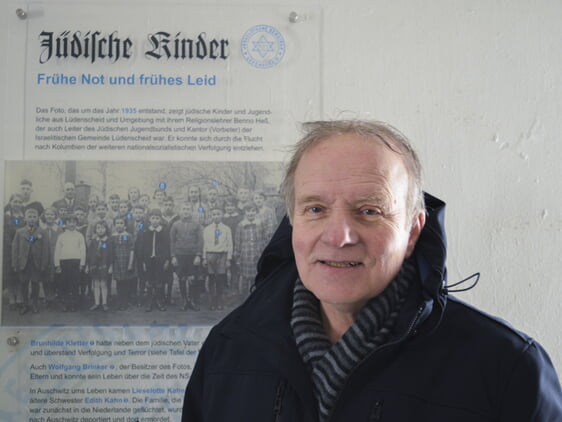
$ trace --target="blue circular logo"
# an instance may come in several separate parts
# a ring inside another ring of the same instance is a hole
[[[241,51],[242,55],[247,62],[254,67],[264,69],[273,67],[280,63],[284,56],[286,49],[286,45],[283,35],[275,28],[268,25],[256,25],[245,32],[241,41]]]

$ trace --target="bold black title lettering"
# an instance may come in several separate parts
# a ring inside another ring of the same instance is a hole
[[[198,35],[196,39],[182,38],[181,33],[177,33],[173,38],[170,33],[161,31],[154,34],[149,35],[148,39],[153,49],[145,51],[145,55],[157,59],[165,58],[168,59],[214,59],[212,60],[220,59],[224,60],[228,58],[228,51],[229,41],[226,39],[215,39],[207,40],[206,33],[203,32]]]
[[[107,59],[115,63],[122,58],[127,59],[131,58],[132,41],[128,38],[122,40],[117,36],[117,31],[103,36],[100,31],[88,31],[84,33],[80,31],[63,31],[56,37],[53,32],[43,31],[39,34],[41,50],[39,61],[42,64],[48,62],[53,56],[60,59],[66,59],[70,57],[77,59],[81,57],[88,59],[93,63],[99,59]]]
[[[40,48],[39,62],[43,64],[54,58],[61,60],[85,58],[93,63],[98,60],[106,60],[114,63],[122,59],[130,59],[133,54],[133,43],[129,37],[123,39],[119,37],[118,30],[103,35],[100,31],[89,30],[85,32],[65,30],[58,34],[48,31],[43,31],[39,34]],[[150,48],[143,53],[149,59],[203,60],[207,59],[216,60],[226,60],[229,56],[229,39],[208,38],[206,33],[202,32],[194,38],[184,37],[180,31],[173,36],[169,32],[160,31],[149,35],[147,38]]]

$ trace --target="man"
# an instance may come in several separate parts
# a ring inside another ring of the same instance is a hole
[[[44,210],[43,205],[38,201],[32,201],[31,196],[33,192],[33,185],[31,181],[27,179],[22,179],[20,183],[20,190],[19,194],[21,195],[22,199],[22,207],[25,209],[30,207],[35,208],[38,212],[39,216],[41,216]],[[9,207],[7,204],[4,208],[4,212],[9,211]]]
[[[76,195],[75,185],[69,181],[64,184],[64,193],[62,198],[53,202],[52,207],[58,211],[62,208],[66,209],[68,214],[74,213],[74,207],[77,205],[75,197]]]
[[[480,421],[517,422],[562,420],[562,394],[557,376],[545,351],[534,340],[448,295],[445,270],[444,202],[422,192],[419,161],[404,136],[390,126],[375,122],[311,122],[303,140],[298,144],[288,168],[283,187],[292,229],[285,219],[262,255],[254,292],[244,304],[213,329],[203,347],[187,387],[182,422],[209,421],[377,421],[469,422]]]

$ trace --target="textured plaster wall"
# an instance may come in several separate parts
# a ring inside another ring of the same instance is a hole
[[[400,1],[391,2],[356,0],[343,5],[336,1],[324,2],[323,108],[325,117],[356,115],[384,120],[394,124],[413,140],[421,156],[427,190],[448,203],[447,224],[449,247],[449,282],[458,281],[477,271],[481,273],[480,284],[470,292],[457,295],[488,312],[500,316],[537,339],[547,348],[560,374],[562,370],[562,331],[560,327],[562,311],[562,190],[560,184],[562,180],[562,101],[562,3],[558,1]]]

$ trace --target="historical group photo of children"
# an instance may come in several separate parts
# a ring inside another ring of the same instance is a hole
[[[247,298],[252,288],[259,256],[285,213],[278,190],[283,165],[272,162],[194,162],[82,161],[8,161],[5,168],[2,294],[2,325],[83,325],[212,324]]]

